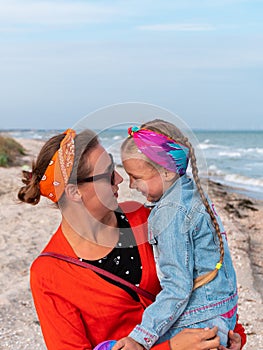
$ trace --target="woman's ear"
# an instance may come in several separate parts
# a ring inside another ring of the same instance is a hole
[[[77,185],[73,184],[67,184],[66,188],[65,189],[65,193],[68,199],[76,202],[81,201],[81,194],[79,190]]]

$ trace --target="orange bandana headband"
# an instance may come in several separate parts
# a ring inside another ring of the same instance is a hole
[[[71,129],[67,129],[64,133],[66,135],[61,142],[60,147],[55,153],[52,158],[39,184],[40,188],[41,195],[48,198],[54,202],[58,202],[62,195],[68,182],[73,167],[74,161],[74,156],[75,152],[74,139],[76,135],[75,131]]]

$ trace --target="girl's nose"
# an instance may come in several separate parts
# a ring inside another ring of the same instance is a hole
[[[129,180],[129,188],[134,189],[136,189],[135,180],[134,181],[131,177]]]

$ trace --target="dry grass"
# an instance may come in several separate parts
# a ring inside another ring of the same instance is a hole
[[[22,145],[20,144],[12,138],[11,137],[7,137],[0,135],[0,166],[2,167],[6,167],[13,166],[19,163],[19,158],[22,156],[26,155],[26,152]]]

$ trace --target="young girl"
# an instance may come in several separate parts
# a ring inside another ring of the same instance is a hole
[[[218,326],[222,346],[227,346],[228,332],[234,328],[236,321],[237,302],[238,298],[235,273],[232,263],[225,233],[220,219],[215,211],[214,207],[203,190],[199,179],[194,150],[190,142],[174,124],[157,119],[144,124],[140,127],[128,128],[129,136],[124,142],[121,149],[123,165],[129,177],[130,187],[142,193],[153,205],[148,221],[148,238],[153,247],[157,270],[162,290],[157,296],[156,301],[144,311],[142,320],[127,337],[119,340],[113,350],[125,347],[129,349],[138,347],[138,343],[149,350],[156,342],[161,342],[185,328],[197,328]],[[189,158],[191,162],[192,173],[194,180],[186,175]]]

